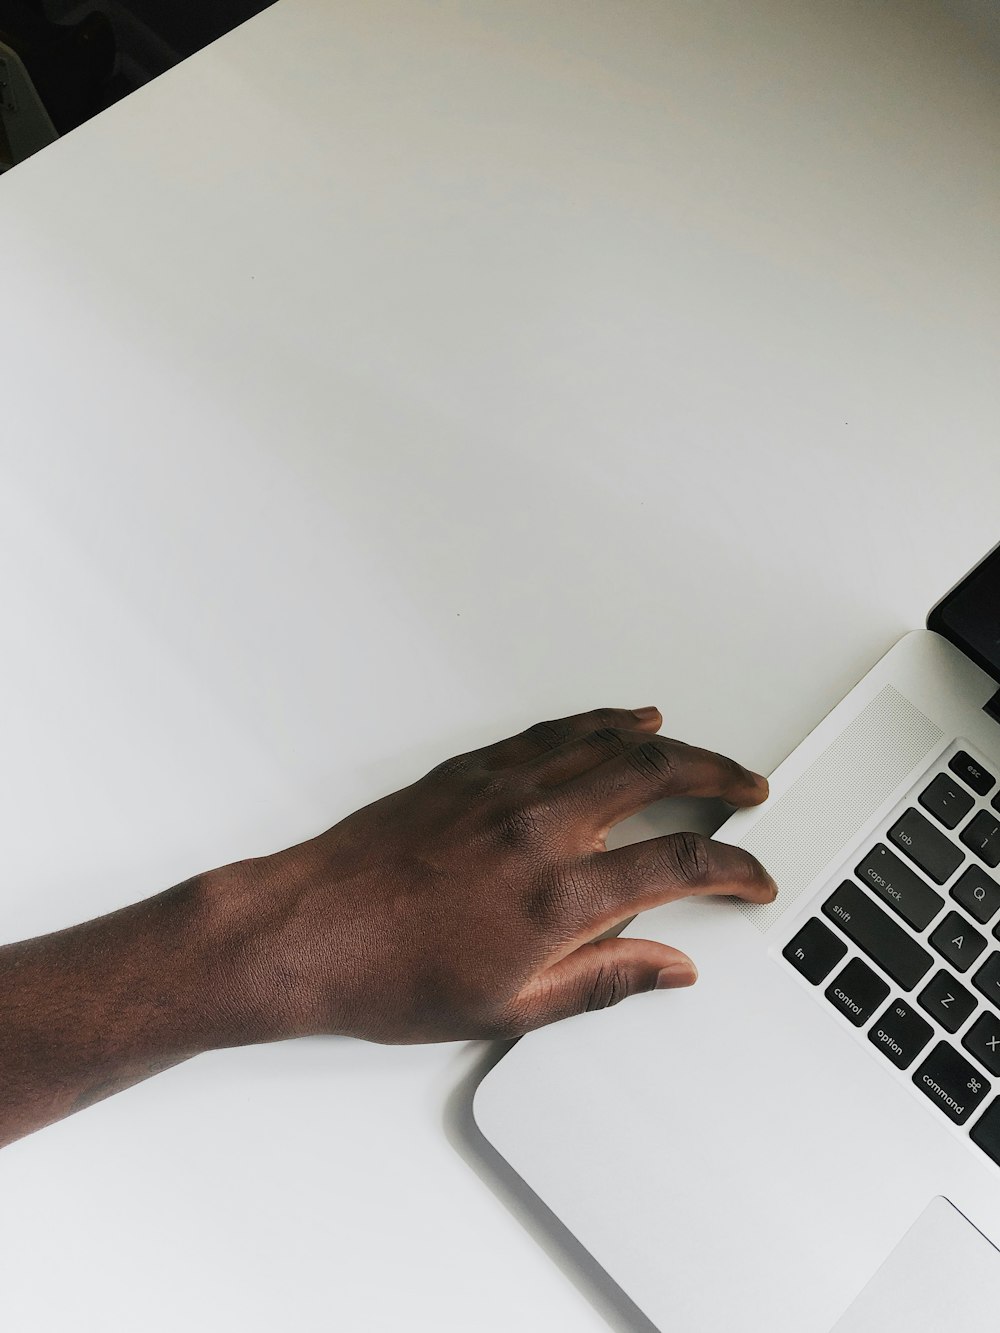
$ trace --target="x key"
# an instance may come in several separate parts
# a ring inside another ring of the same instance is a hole
[[[1000,1018],[988,1011],[984,1011],[971,1026],[962,1041],[963,1046],[992,1074],[1000,1076]]]

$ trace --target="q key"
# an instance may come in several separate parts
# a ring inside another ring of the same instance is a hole
[[[1000,909],[1000,885],[977,865],[969,865],[950,890],[952,897],[978,922],[982,924],[988,922]]]

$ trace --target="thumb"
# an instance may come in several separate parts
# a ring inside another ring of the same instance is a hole
[[[515,1001],[518,1028],[524,1032],[575,1014],[609,1007],[631,995],[659,988],[689,987],[697,978],[697,969],[689,957],[677,949],[650,940],[613,938],[584,944],[537,976],[524,988]]]

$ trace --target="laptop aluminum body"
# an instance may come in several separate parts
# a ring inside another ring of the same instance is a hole
[[[686,1333],[815,1333],[1000,1325],[1000,1117],[1000,1062],[988,1046],[1000,1024],[1000,981],[993,1001],[991,959],[1000,955],[1000,898],[991,820],[1000,821],[1000,554],[998,547],[931,612],[927,628],[902,638],[773,774],[767,803],[733,815],[715,836],[755,852],[782,890],[773,906],[698,897],[642,914],[624,933],[666,941],[696,958],[701,978],[691,990],[637,996],[623,1006],[565,1021],[524,1038],[486,1077],[476,1093],[474,1115],[483,1134],[658,1328]]]

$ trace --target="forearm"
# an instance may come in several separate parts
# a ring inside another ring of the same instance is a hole
[[[246,1040],[223,980],[228,970],[213,918],[205,877],[199,877],[114,913],[62,931],[0,948],[0,1146],[204,1050]]]

